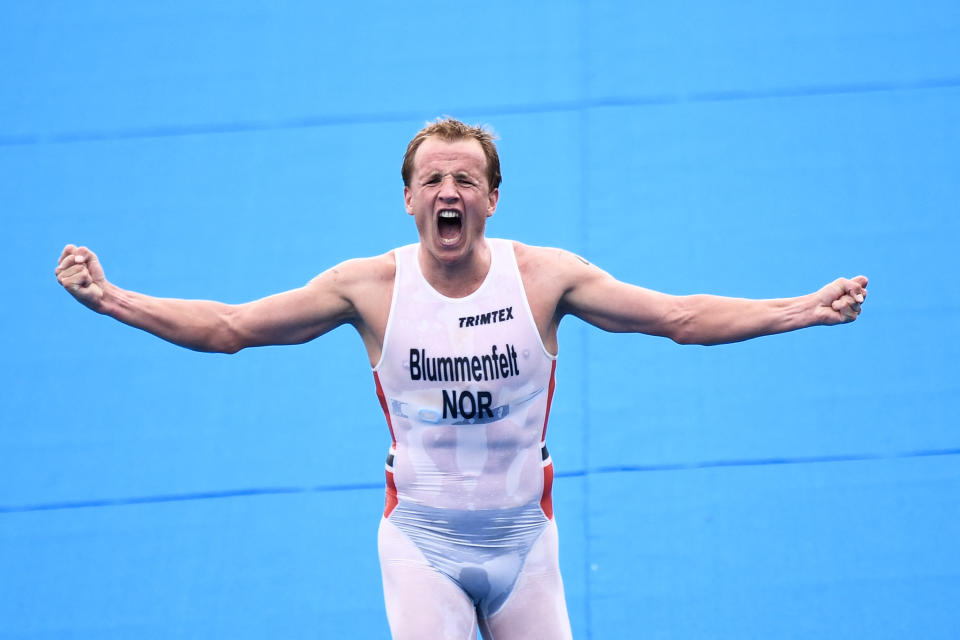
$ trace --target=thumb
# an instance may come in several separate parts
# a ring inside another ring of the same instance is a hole
[[[100,280],[104,278],[103,270],[95,253],[85,246],[77,247],[74,253],[76,264],[85,264],[93,280]]]
[[[77,249],[74,252],[76,262],[88,262],[92,259],[96,259],[95,255],[90,249],[85,246],[75,248]]]

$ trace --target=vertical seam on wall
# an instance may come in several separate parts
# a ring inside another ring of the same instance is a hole
[[[588,155],[589,147],[588,120],[589,76],[588,17],[589,5],[587,0],[580,0],[578,5],[579,31],[579,92],[580,104],[578,108],[579,161],[580,187],[579,208],[580,254],[589,256],[588,197]],[[590,473],[584,475],[583,490],[584,581],[584,614],[587,640],[593,638],[592,619],[592,564]],[[581,418],[581,439],[584,469],[590,469],[590,434],[591,430],[589,404],[589,371],[581,376],[580,402]],[[589,363],[589,343],[590,333],[587,326],[581,326],[581,362]]]

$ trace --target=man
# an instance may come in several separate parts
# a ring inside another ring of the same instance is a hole
[[[198,300],[161,299],[121,289],[108,282],[96,256],[86,248],[67,245],[56,269],[59,282],[84,306],[194,350],[232,353],[251,346],[304,343],[348,322],[361,334],[374,374],[376,389],[393,441],[387,460],[387,501],[378,539],[388,620],[395,638],[469,638],[479,628],[487,639],[569,638],[570,631],[557,559],[557,536],[550,495],[553,473],[544,439],[555,377],[558,323],[569,314],[607,331],[661,335],[683,344],[720,344],[812,326],[844,323],[856,319],[866,295],[867,278],[838,279],[814,293],[791,299],[751,300],[704,295],[672,296],[623,283],[570,252],[486,238],[485,223],[497,208],[501,169],[491,133],[447,118],[428,125],[409,143],[402,170],[405,206],[416,222],[420,242],[371,258],[349,260],[317,276],[304,287],[238,306]]]

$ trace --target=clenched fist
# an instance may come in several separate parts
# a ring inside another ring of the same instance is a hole
[[[854,321],[861,312],[861,305],[865,300],[867,293],[866,288],[869,280],[863,275],[850,279],[840,278],[822,288],[816,295],[817,303],[816,313],[821,324],[830,325]]]
[[[96,255],[85,247],[77,247],[69,243],[64,249],[60,257],[55,273],[60,284],[81,303],[93,310],[100,312],[107,282],[102,268]]]

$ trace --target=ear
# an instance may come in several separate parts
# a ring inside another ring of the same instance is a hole
[[[408,214],[414,215],[413,206],[413,196],[412,191],[409,186],[404,186],[404,196],[405,208]]]
[[[491,217],[494,213],[496,209],[499,197],[499,189],[498,188],[491,190],[488,196],[488,200],[487,217]]]

